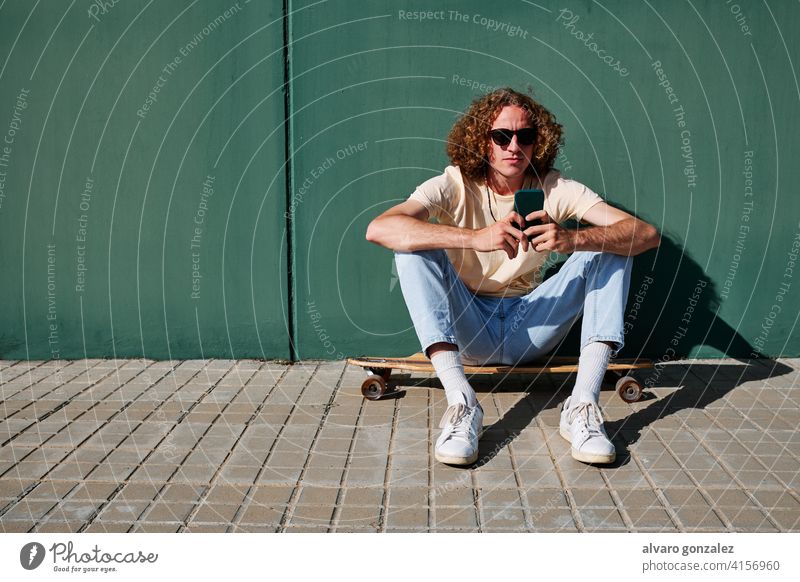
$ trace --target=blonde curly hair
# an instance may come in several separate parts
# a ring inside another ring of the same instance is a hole
[[[553,114],[527,94],[506,87],[495,90],[474,100],[466,111],[456,122],[448,135],[446,151],[452,165],[459,165],[462,175],[480,184],[485,182],[491,148],[489,133],[494,122],[504,106],[518,106],[526,111],[531,125],[537,129],[537,136],[534,144],[531,163],[525,172],[542,179],[552,167],[562,142],[563,127],[557,123]]]

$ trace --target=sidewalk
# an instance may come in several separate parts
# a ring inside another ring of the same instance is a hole
[[[614,466],[598,467],[575,462],[557,429],[560,404],[571,390],[575,375],[546,375],[538,377],[475,377],[474,385],[486,414],[479,463],[468,469],[445,466],[434,461],[431,449],[446,402],[438,381],[427,374],[396,374],[402,397],[366,402],[359,393],[364,371],[340,361],[287,364],[249,360],[174,361],[120,360],[0,362],[0,532],[34,532],[493,531],[746,531],[800,531],[800,359],[776,360],[698,360],[675,362],[638,373],[651,398],[628,406],[606,385],[600,398],[619,457]]]

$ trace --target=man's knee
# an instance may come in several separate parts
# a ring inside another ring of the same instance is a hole
[[[447,255],[444,249],[427,249],[425,250],[410,251],[408,252],[394,251],[395,259],[405,260],[408,259],[412,260],[420,258],[431,260],[438,260]]]
[[[603,263],[621,267],[627,270],[632,269],[633,257],[630,256],[621,255],[604,251],[578,251],[572,255],[577,255],[576,260],[582,261],[587,263],[593,261],[599,261]]]
[[[394,258],[397,269],[399,275],[409,267],[431,265],[443,265],[443,261],[448,259],[446,253],[443,249],[430,249],[408,252],[394,252]]]

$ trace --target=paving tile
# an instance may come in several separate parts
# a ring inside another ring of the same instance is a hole
[[[4,533],[24,533],[29,532],[33,528],[33,524],[27,521],[0,521],[0,530]]]
[[[628,467],[608,470],[603,469],[601,471],[608,481],[611,488],[638,489],[650,489],[650,485],[645,476],[636,466],[629,466]]]
[[[542,489],[561,488],[561,482],[558,476],[553,469],[548,472],[544,472],[536,470],[529,470],[521,469],[517,471],[520,483],[520,486],[524,489]]]
[[[308,468],[303,475],[302,484],[307,486],[311,485],[327,487],[340,487],[342,483],[342,478],[344,473],[343,469],[324,469]]]
[[[754,497],[763,505],[768,508],[781,508],[800,509],[800,500],[786,491],[757,489],[752,492]]]
[[[380,506],[364,507],[348,505],[341,507],[335,523],[338,532],[343,528],[367,528],[368,531],[377,531],[380,520],[381,510]]]
[[[326,526],[330,523],[334,509],[333,506],[310,505],[306,506],[297,505],[290,518],[289,523],[293,525],[303,525]]]
[[[37,525],[35,529],[36,533],[78,533],[84,524],[82,521],[64,522],[66,521],[46,521]],[[0,522],[0,529],[2,529],[2,525]]]
[[[219,480],[225,483],[231,484],[235,484],[240,486],[254,483],[260,471],[260,466],[246,466],[224,465],[219,473]],[[191,470],[188,473],[190,480],[194,477],[198,481],[209,480],[213,477],[214,472],[210,470],[201,471]],[[181,473],[187,476],[187,471],[182,468]]]
[[[739,508],[753,504],[750,498],[744,491],[736,489],[718,489],[706,487],[705,490],[708,496],[714,501],[715,505],[722,507],[735,507]]]
[[[687,474],[682,471],[664,471],[654,470],[647,473],[649,477],[654,482],[656,487],[663,488],[696,488],[696,484],[690,478]]]
[[[385,468],[375,467],[377,468],[352,468],[348,470],[346,477],[346,485],[349,487],[360,487],[383,486],[385,477]]]
[[[98,522],[90,524],[84,531],[86,533],[127,533],[134,526],[134,522]]]
[[[627,490],[623,489],[616,489],[617,494],[623,507],[630,508],[638,507],[636,508],[660,507],[661,504],[656,494],[652,490],[638,489]]]
[[[562,489],[533,487],[535,488],[522,488],[522,494],[527,502],[528,507],[532,510],[538,510],[542,508],[557,507],[567,507],[568,505],[565,493]]]
[[[306,525],[302,524],[289,524],[282,530],[286,533],[325,533],[329,531],[329,528],[326,526]]]
[[[230,525],[224,524],[193,523],[192,523],[191,522],[188,526],[180,531],[192,533],[226,533]]]
[[[100,508],[103,502],[102,501],[76,500],[77,501],[67,500],[60,503],[50,511],[47,517],[47,521],[69,522],[78,521],[85,522],[92,518]]]
[[[131,473],[127,480],[132,482],[149,483],[171,480],[177,481],[181,480],[185,482],[199,482],[184,471],[178,472],[178,465],[166,464],[154,464],[148,463],[141,465]],[[118,483],[121,480],[111,475],[99,473],[92,473],[91,478],[101,480],[110,480]]]
[[[584,465],[574,460],[575,466],[561,470],[561,472],[567,485],[572,488],[601,489],[607,487],[599,470],[593,467]]]
[[[426,466],[424,469],[400,467],[392,467],[390,471],[389,479],[388,483],[393,487],[428,486],[428,471]]]
[[[136,521],[143,512],[148,506],[150,502],[144,501],[130,501],[121,499],[109,502],[100,512],[97,519],[104,522],[124,522],[126,523]]]
[[[478,503],[485,507],[522,507],[519,491],[516,489],[497,489],[483,489],[479,491],[478,499]]]
[[[632,523],[634,531],[645,531],[651,529],[658,529],[665,528],[670,530],[674,528],[675,524],[666,511],[658,507],[631,507],[623,509]]]
[[[451,489],[467,487],[471,487],[477,471],[457,468],[436,462],[433,467],[433,485],[435,489]]]
[[[306,485],[301,488],[298,504],[305,505],[324,505],[331,506],[335,505],[339,496],[340,489],[338,486],[334,487],[326,487],[311,485]]]
[[[473,531],[477,531],[478,524],[477,520],[476,511],[473,506],[466,506],[462,507],[436,507],[435,514],[434,524],[437,530],[443,531],[449,529],[455,529]]]
[[[205,502],[198,505],[191,517],[191,522],[205,522],[218,523],[220,522],[227,523],[231,522],[241,506],[237,504],[211,503]]]
[[[800,510],[794,509],[783,509],[773,514],[773,518],[783,527],[785,531],[789,531],[796,532],[800,531]]]
[[[476,481],[479,488],[488,490],[501,488],[506,489],[517,489],[517,482],[513,474],[506,471],[485,470],[481,469],[475,472]]]
[[[206,492],[203,500],[205,503],[215,505],[215,504],[238,505],[242,503],[248,490],[247,486],[236,485],[226,483],[221,476],[217,483],[209,487]]]
[[[116,483],[100,482],[89,482],[87,481],[79,484],[70,491],[68,495],[69,499],[79,500],[83,499],[92,500],[107,500],[111,495],[120,486]]]
[[[531,530],[548,532],[559,531],[573,532],[578,531],[578,527],[575,522],[572,513],[568,507],[557,507],[546,506],[536,509],[531,509]]]
[[[203,493],[208,488],[204,485],[174,484],[169,484],[161,491],[159,499],[164,501],[171,502],[175,501],[180,502],[199,502]]]
[[[141,500],[152,500],[156,498],[161,488],[157,485],[150,483],[130,483],[126,485],[119,491],[118,496],[121,499],[136,501]],[[105,486],[109,488],[110,484]]]
[[[155,522],[149,522],[145,523],[137,523],[132,532],[139,533],[177,533],[181,526],[179,523],[167,522],[163,523]]]
[[[161,501],[157,501],[150,506],[141,517],[141,519],[150,522],[183,522],[187,519],[196,505],[192,503],[180,503]]]
[[[524,514],[522,508],[518,506],[494,507],[484,507],[480,508],[481,526],[484,531],[495,530],[522,530],[526,529]]]
[[[445,506],[461,506],[459,507],[471,506],[474,502],[474,493],[472,488],[462,487],[434,487],[431,491],[431,501],[436,507]]]
[[[577,506],[582,507],[615,507],[616,505],[609,491],[604,489],[588,489],[572,488],[570,491]]]
[[[46,501],[28,501],[25,499],[17,502],[4,512],[2,516],[2,520],[7,521],[24,521],[32,523],[38,521],[47,514],[58,503],[54,500]]]
[[[398,507],[421,506],[427,506],[429,501],[429,492],[427,487],[408,487],[394,486],[389,489],[388,503],[393,506]]]
[[[298,480],[302,471],[300,468],[293,469],[285,468],[278,469],[264,467],[256,480],[256,484],[261,485],[289,485],[293,486]]]
[[[343,499],[342,504],[345,506],[363,506],[372,507],[381,505],[384,493],[383,488],[373,487],[349,487],[343,490]]]
[[[736,531],[745,532],[776,532],[781,531],[767,517],[762,511],[752,508],[734,508],[723,508],[721,511],[730,522]]]
[[[246,506],[241,514],[239,522],[244,525],[273,525],[277,526],[281,521],[285,512],[285,508],[281,506],[275,506],[258,503],[253,502]]]
[[[709,529],[713,529],[719,531],[724,531],[725,527],[722,521],[716,515],[710,507],[707,509],[702,509],[698,507],[682,507],[672,508],[684,526],[689,531],[700,528]]]
[[[586,531],[602,531],[625,530],[627,528],[619,511],[613,508],[599,507],[589,507],[585,508],[579,508],[579,513]]]
[[[386,523],[388,528],[428,528],[428,507],[423,506],[401,507],[392,507],[390,506],[386,514]]]

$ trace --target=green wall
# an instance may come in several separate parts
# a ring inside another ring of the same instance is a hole
[[[0,11],[3,71],[0,89],[0,131],[5,133],[20,90],[29,91],[11,156],[0,220],[5,300],[0,311],[0,351],[5,358],[144,356],[159,358],[254,356],[287,357],[288,335],[282,306],[287,298],[285,206],[285,109],[282,5],[278,2],[120,2],[92,19],[90,2],[15,2],[6,2]]]
[[[0,158],[0,250],[5,296],[0,311],[0,357],[13,358],[144,356],[154,358],[210,357],[339,358],[357,354],[405,354],[419,349],[393,268],[392,252],[364,241],[367,223],[448,165],[443,142],[457,115],[476,97],[494,86],[530,87],[565,127],[565,146],[556,166],[622,208],[662,229],[663,246],[636,258],[628,306],[625,355],[659,358],[800,354],[796,325],[800,303],[795,260],[800,244],[800,203],[796,195],[800,87],[797,80],[799,6],[789,2],[701,1],[683,2],[440,2],[423,21],[413,13],[432,9],[430,2],[260,1],[108,2],[29,2],[7,0],[0,9],[0,133],[15,132],[7,159]],[[576,353],[576,327],[558,351]]]

